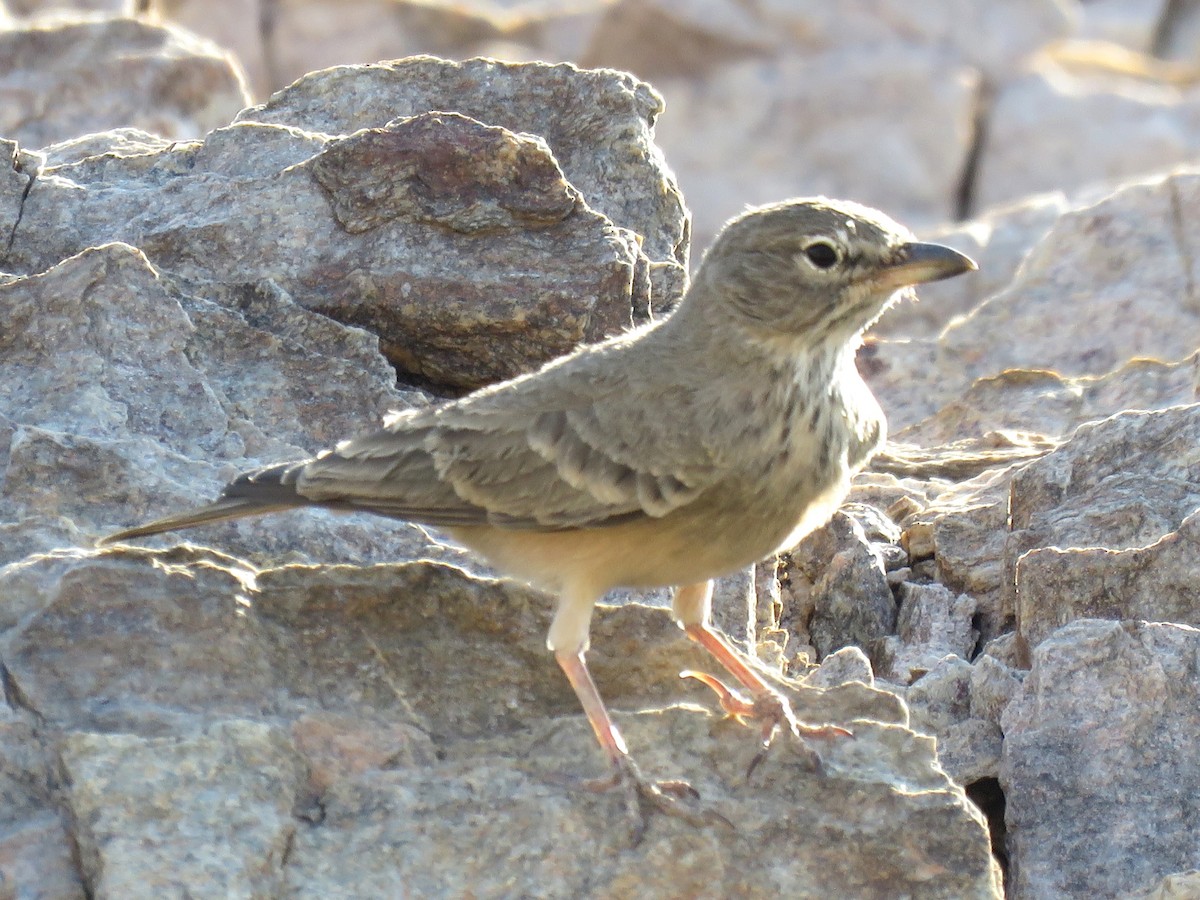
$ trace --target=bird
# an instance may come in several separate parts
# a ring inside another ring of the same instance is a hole
[[[586,666],[591,617],[598,600],[612,589],[674,588],[670,612],[688,637],[706,649],[739,685],[733,688],[709,674],[689,673],[715,690],[726,714],[762,725],[760,759],[782,728],[802,738],[850,735],[847,728],[799,723],[785,699],[710,621],[713,580],[772,556],[828,521],[886,434],[885,415],[854,364],[864,331],[914,286],[977,269],[972,259],[947,246],[923,241],[880,211],[852,202],[807,196],[750,208],[726,223],[704,255],[688,288],[667,315],[601,342],[579,347],[534,371],[428,407],[392,412],[378,428],[308,458],[268,465],[237,476],[212,504],[113,533],[101,541],[110,544],[220,521],[302,507],[368,512],[441,529],[499,570],[557,597],[546,644],[571,685],[610,768],[608,776],[587,783],[595,791],[624,786],[632,807],[710,821],[694,809],[698,795],[686,781],[654,781],[641,775]]]

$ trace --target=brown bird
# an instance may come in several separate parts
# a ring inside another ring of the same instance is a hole
[[[762,721],[763,752],[781,725],[801,737],[849,734],[842,728],[797,723],[787,703],[710,624],[712,580],[765,558],[826,522],[847,493],[850,480],[884,439],[886,419],[854,364],[862,333],[908,287],[974,270],[974,261],[948,247],[916,241],[911,233],[874,209],[823,199],[795,199],[748,211],[727,223],[704,258],[689,290],[668,317],[599,344],[580,348],[536,371],[435,407],[394,412],[379,429],[309,459],[256,469],[235,479],[212,505],[113,534],[105,543],[301,506],[364,511],[441,528],[501,570],[554,593],[559,597],[548,640],[613,770],[599,786],[626,785],[641,803],[696,820],[684,801],[695,793],[682,782],[650,782],[641,777],[586,668],[590,618],[597,600],[612,588],[676,587],[671,611],[687,635],[711,652],[750,695],[745,697],[708,676],[699,676],[719,693],[725,711]]]

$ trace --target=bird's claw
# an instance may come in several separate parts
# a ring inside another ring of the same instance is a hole
[[[604,777],[586,780],[578,785],[583,789],[595,793],[605,793],[616,790],[626,790],[626,807],[633,822],[632,847],[640,844],[644,836],[650,815],[656,812],[682,820],[695,827],[717,824],[733,828],[732,822],[715,810],[699,804],[700,794],[690,783],[680,780],[654,780],[643,777],[632,758],[625,756],[615,761],[610,774]]]
[[[765,689],[750,699],[732,689],[716,677],[705,673],[688,670],[681,673],[681,677],[694,679],[706,685],[717,694],[719,705],[726,714],[744,725],[750,725],[756,721],[761,723],[761,748],[751,760],[746,773],[747,780],[766,757],[781,726],[785,726],[798,738],[809,753],[814,770],[818,772],[823,771],[820,755],[803,741],[810,738],[854,737],[853,732],[843,727],[830,724],[812,725],[797,720],[786,698],[773,690]]]

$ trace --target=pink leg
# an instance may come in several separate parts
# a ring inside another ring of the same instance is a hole
[[[833,725],[807,725],[797,721],[786,699],[759,676],[741,657],[725,638],[710,627],[709,616],[712,588],[711,582],[679,587],[674,597],[672,609],[688,637],[706,649],[750,694],[749,700],[732,690],[718,679],[708,674],[689,671],[680,674],[700,681],[716,692],[723,711],[744,723],[754,720],[762,722],[762,748],[752,761],[747,776],[751,773],[764,758],[780,726],[785,724],[797,737],[852,737],[852,731]]]
[[[691,785],[682,781],[652,781],[644,780],[629,754],[624,740],[608,712],[590,675],[582,652],[555,651],[555,658],[573,687],[600,746],[613,767],[610,777],[585,783],[587,789],[599,792],[613,789],[623,785],[631,789],[635,824],[633,844],[640,842],[646,823],[646,815],[649,810],[656,810],[684,820],[695,826],[717,823],[730,825],[729,821],[714,810],[690,808],[685,801],[696,801],[700,796]]]

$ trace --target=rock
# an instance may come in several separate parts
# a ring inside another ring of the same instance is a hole
[[[657,82],[670,77],[702,75],[724,64],[755,56],[769,55],[779,47],[779,36],[751,9],[727,0],[618,0],[605,6],[593,28],[590,40],[575,59],[585,66],[601,66],[630,71],[643,78]]]
[[[84,900],[88,896],[72,855],[71,838],[58,812],[44,811],[37,815],[5,826],[0,837],[0,896],[16,898],[30,896],[52,900]]]
[[[1016,609],[1016,597],[1023,589],[1015,576],[1022,555],[1037,548],[1144,547],[1181,528],[1181,524],[1200,504],[1200,491],[1191,475],[1193,448],[1200,437],[1200,404],[1150,412],[1128,412],[1082,427],[1060,449],[1022,468],[1013,478],[1010,499],[1010,530],[1004,553],[1006,571],[1015,575],[1006,580],[1006,607]],[[1097,586],[1095,578],[1100,572],[1091,556],[1078,576],[1064,576],[1052,553],[1033,564],[1031,590],[1041,586],[1049,592],[1021,601],[1021,609],[1035,613],[1029,633],[1020,619],[1017,630],[1032,643],[1070,610],[1096,603],[1111,609],[1114,601],[1102,598],[1114,585]],[[1171,558],[1184,551],[1192,525],[1183,534],[1167,542],[1159,566],[1149,570],[1139,590],[1149,592],[1158,584],[1187,576],[1172,572]],[[1053,592],[1055,587],[1081,588],[1087,585],[1088,594],[1061,599]],[[1119,595],[1136,611],[1138,590],[1130,582]],[[1166,609],[1176,608],[1169,598],[1162,599]],[[1127,562],[1121,571],[1131,573]]]
[[[726,795],[722,785],[740,778],[751,753],[721,755],[731,746],[729,730],[676,707],[618,719],[634,745],[657,748],[643,755],[649,772],[677,769],[680,754],[648,739],[669,734],[704,768],[704,796],[721,798],[721,812],[738,826],[700,828],[656,817],[639,847],[631,849],[611,797],[568,792],[530,771],[529,754],[536,754],[536,766],[577,766],[590,736],[556,723],[515,740],[493,739],[428,770],[372,773],[337,783],[326,796],[322,826],[300,831],[288,868],[295,896],[327,896],[330,892],[507,893],[618,896],[683,892],[691,896],[757,896],[787,884],[795,896],[817,898],[853,883],[868,892],[904,889],[932,897],[999,897],[999,886],[986,853],[967,841],[979,839],[979,821],[932,784],[916,793],[884,790],[876,771],[907,751],[904,770],[911,786],[928,784],[922,766],[932,764],[932,742],[917,740],[904,752],[896,741],[903,729],[862,723],[855,742],[842,742],[829,756],[830,774],[819,788],[789,745],[765,764],[774,767],[770,799],[759,787],[748,785]],[[858,800],[839,810],[839,824],[828,822],[822,810],[833,808],[832,795],[853,783]],[[898,830],[909,815],[898,807],[908,805],[924,825],[903,838]],[[863,740],[877,745],[876,756],[837,756]],[[853,858],[829,852],[831,834],[839,845],[854,847]],[[925,839],[953,821],[937,850]],[[781,851],[770,868],[755,862],[777,845]],[[502,768],[480,760],[502,754],[514,761]],[[954,866],[935,862],[952,852],[960,853]],[[888,811],[874,817],[865,813],[881,801]],[[462,817],[463,806],[489,813]],[[803,809],[800,819],[782,812]]]
[[[209,42],[181,30],[124,18],[97,18],[85,20],[49,20],[0,31],[0,134],[33,149],[91,132],[130,126],[173,140],[191,140],[226,123],[250,101],[242,75],[228,55]]]
[[[982,5],[965,0],[916,6],[900,0],[848,6],[826,4],[816,0],[766,0],[755,5],[766,22],[808,52],[831,47],[853,47],[863,53],[878,53],[896,45],[918,48],[930,56],[949,51],[952,56],[982,70],[990,81],[1001,81],[1026,56],[1048,42],[1068,35],[1076,19],[1073,7],[1053,0],[1010,0]]]
[[[187,895],[200,890],[224,895],[265,896],[282,893],[284,869],[297,826],[291,814],[302,782],[303,762],[280,730],[261,723],[233,721],[214,724],[199,735],[146,738],[134,735],[73,733],[62,740],[63,764],[69,779],[68,801],[75,821],[81,867],[92,895],[115,896]]]
[[[1200,768],[1194,755],[1178,749],[1195,745],[1200,736],[1200,679],[1194,662],[1200,649],[1200,631],[1172,624],[1079,620],[1056,631],[1033,650],[1032,668],[1023,688],[1002,717],[1005,737],[1000,777],[1006,799],[1011,888],[1015,896],[1078,897],[1123,896],[1193,864],[1200,835]]]
[[[481,10],[462,4],[427,3],[410,0],[361,0],[351,5],[326,3],[321,0],[277,0],[270,6],[270,28],[266,34],[264,53],[271,62],[272,89],[285,85],[314,70],[340,65],[398,59],[424,53],[457,58],[474,56],[485,44],[502,36],[501,23]]]
[[[33,896],[66,900],[84,900],[84,888],[71,857],[68,832],[55,807],[57,774],[43,744],[33,717],[18,708],[15,698],[6,693],[7,704],[0,706],[0,897]]]
[[[568,687],[542,645],[551,601],[517,584],[475,578],[446,565],[283,567],[257,571],[234,559],[194,549],[125,550],[33,557],[0,574],[0,652],[9,667],[6,687],[56,738],[69,781],[66,798],[77,826],[83,875],[90,894],[136,896],[220,883],[222,891],[325,895],[331,890],[391,894],[398,885],[460,884],[484,895],[526,884],[566,895],[602,887],[615,896],[637,883],[720,877],[716,894],[756,895],[780,878],[812,898],[846,884],[876,885],[880,877],[931,897],[998,897],[998,874],[987,850],[982,818],[936,765],[933,744],[908,730],[902,701],[860,682],[820,689],[785,684],[802,719],[851,723],[856,740],[820,742],[826,775],[813,777],[810,752],[783,738],[747,784],[744,771],[759,748],[755,732],[692,706],[662,707],[684,689],[676,674],[700,655],[662,611],[633,606],[602,610],[594,635],[594,675],[614,709],[646,710],[617,716],[647,773],[693,777],[711,806],[736,824],[698,827],[655,816],[640,846],[630,849],[621,796],[582,792],[560,783],[559,774],[587,774],[604,766]],[[764,852],[785,861],[783,874],[750,863]]]
[[[962,785],[970,785],[984,778],[994,778],[998,772],[1003,735],[997,723],[971,716],[971,687],[975,668],[958,656],[948,655],[936,663],[910,686],[905,695],[912,714],[913,728],[936,736],[939,762],[949,775]]]
[[[235,473],[256,463],[306,455],[353,433],[371,428],[389,408],[421,402],[419,396],[399,393],[375,338],[304,310],[272,286],[220,290],[222,305],[192,294],[151,266],[140,252],[126,245],[108,245],[85,251],[36,276],[0,285],[0,294],[10,326],[0,339],[6,364],[0,370],[0,493],[5,502],[0,518],[11,530],[0,554],[2,562],[107,532],[119,525],[207,501]],[[303,551],[323,559],[392,558],[417,535],[428,553],[430,541],[414,526],[356,517],[339,519],[321,514],[244,521],[207,532],[223,545],[256,555]]]
[[[926,673],[913,682],[905,694],[914,727],[927,732],[937,734],[953,724],[959,723],[970,717],[970,685],[972,668],[969,662],[955,655],[948,655],[939,661]]]
[[[873,655],[877,640],[892,632],[896,621],[896,605],[879,552],[872,546],[858,521],[839,511],[829,525],[806,538],[791,554],[790,599],[781,616],[781,627],[798,636],[801,643],[812,643],[821,658],[847,645],[855,645]]]
[[[1002,560],[1007,538],[1009,494],[1013,470],[1006,467],[990,470],[974,478],[949,486],[930,500],[926,506],[905,519],[903,542],[914,562],[929,556],[933,558],[938,579],[951,593],[972,596],[975,606],[972,627],[978,629],[980,642],[985,642],[1012,626],[1013,611],[1004,607],[1007,574]]]
[[[1200,611],[1196,605],[1196,547],[1200,537],[1200,516],[1195,511],[1182,520],[1180,526],[1147,546],[1122,549],[1041,547],[1019,557],[1016,567],[1017,617],[1022,634],[1032,647],[1039,643],[1060,626],[1079,619],[1145,620],[1188,624],[1200,628]]]
[[[926,54],[891,47],[875,54],[837,50],[821,54],[796,54],[730,64],[696,78],[662,78],[655,84],[669,100],[669,111],[658,126],[657,137],[678,177],[694,215],[694,238],[698,246],[707,245],[721,224],[749,204],[763,203],[787,196],[811,194],[849,196],[882,209],[913,226],[951,217],[970,142],[977,84],[972,70],[939,65]]]
[[[1173,873],[1164,877],[1161,881],[1148,891],[1129,895],[1132,900],[1191,900],[1200,895],[1200,870],[1192,869],[1186,872]]]
[[[339,140],[250,122],[216,132],[202,145],[178,145],[154,157],[97,157],[43,172],[25,202],[8,264],[31,272],[91,245],[119,239],[141,247],[156,267],[198,284],[260,285],[269,280],[299,305],[379,332],[387,355],[413,376],[461,387],[512,376],[585,340],[594,340],[631,323],[632,305],[648,303],[649,284],[634,240],[591,211],[563,179],[544,144],[458,116],[433,114],[397,121],[392,127]],[[367,170],[402,172],[407,165],[428,187],[401,189],[373,200]],[[156,172],[164,167],[184,169],[165,194]],[[196,254],[200,239],[222,252]],[[512,193],[514,182],[530,178],[529,190]],[[505,342],[485,339],[498,331],[513,337]],[[524,321],[517,336],[512,321]],[[485,300],[491,313],[480,315]]]
[[[970,716],[998,725],[1001,723],[1004,711],[1020,689],[1024,674],[996,656],[989,646],[989,651],[980,654],[973,664],[970,677]]]
[[[1075,191],[1101,182],[1108,184],[1174,166],[1191,158],[1200,127],[1200,92],[1121,77],[1078,77],[1051,58],[1045,57],[1023,77],[1011,80],[1000,89],[990,111],[975,189],[975,201],[981,208],[1045,190]]]
[[[804,683],[812,687],[831,688],[846,683],[858,681],[873,687],[875,683],[870,661],[862,650],[855,646],[847,646],[827,655],[817,667],[804,679]]]
[[[1200,397],[1197,387],[1197,374],[1200,369],[1200,352],[1173,363],[1136,357],[1106,375],[1067,377],[1048,370],[1008,369],[997,375],[980,378],[958,399],[946,404],[936,414],[898,433],[896,439],[927,446],[1000,431],[1027,431],[1054,437],[1066,437],[1081,424],[1101,419],[1126,409],[1158,409],[1194,402]]]
[[[456,63],[429,57],[417,57],[369,66],[346,66],[309,74],[259,106],[241,112],[238,121],[280,125],[329,135],[350,134],[362,128],[381,128],[397,118],[433,111],[450,111],[516,132],[542,136],[570,184],[579,190],[587,204],[618,226],[642,236],[642,250],[652,263],[686,265],[688,245],[683,200],[654,140],[654,127],[664,105],[660,95],[649,85],[627,75],[606,71],[585,71],[571,65],[509,64],[480,58]],[[660,298],[666,304],[676,297]]]
[[[883,678],[907,685],[948,655],[970,660],[980,636],[972,621],[976,608],[976,599],[967,594],[955,594],[940,584],[919,584],[905,581],[898,589],[899,611],[896,624],[896,634],[884,637],[877,655],[879,662],[878,674]]]
[[[929,416],[964,393],[974,380],[1012,369],[1053,370],[1066,377],[1102,376],[1137,356],[1173,362],[1192,355],[1200,332],[1200,303],[1194,296],[1192,262],[1200,231],[1188,215],[1200,195],[1200,177],[1187,171],[1121,189],[1099,203],[1063,214],[1026,258],[1010,287],[984,301],[965,317],[954,321],[934,340],[878,341],[874,347],[866,375],[888,416],[893,434]],[[1083,315],[1064,317],[1064,297],[1086,311]],[[1166,387],[1167,398],[1177,396],[1175,388]]]

